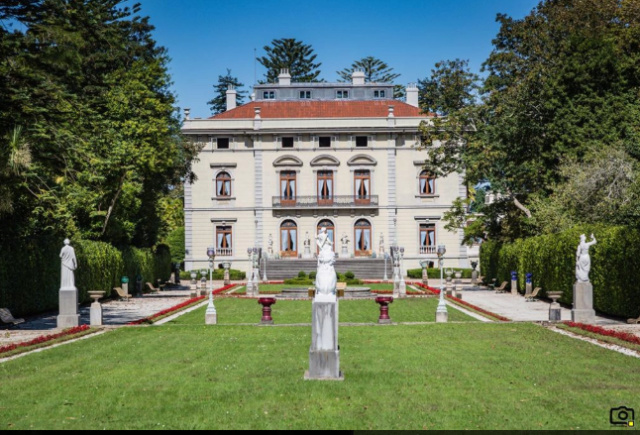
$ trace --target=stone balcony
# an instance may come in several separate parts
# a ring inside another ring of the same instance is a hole
[[[298,196],[292,199],[286,199],[279,196],[272,197],[272,204],[274,208],[288,209],[313,208],[377,208],[379,203],[378,200],[378,195],[359,196],[351,195],[335,195],[331,197],[322,197],[315,195],[310,196]]]

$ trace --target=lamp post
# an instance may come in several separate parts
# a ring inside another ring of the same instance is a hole
[[[217,324],[217,313],[214,305],[213,298],[213,285],[212,274],[214,262],[216,251],[214,246],[209,246],[207,249],[207,255],[209,258],[209,303],[206,310],[205,315],[205,324]]]
[[[404,278],[404,254],[405,248],[400,246],[399,250],[400,254],[399,272],[400,278],[400,292],[401,296],[405,296],[406,294],[406,284]]]
[[[260,249],[256,247],[246,249],[251,262],[251,276],[249,281],[247,285],[247,295],[252,295],[256,296],[259,294],[259,290],[258,283],[260,278],[259,273],[259,265]]]
[[[445,245],[438,245],[437,251],[437,255],[439,260],[439,265],[441,272],[441,281],[440,290],[439,301],[436,312],[436,322],[447,322],[448,318],[448,314],[445,302],[444,295],[444,291],[443,264],[443,257],[446,252],[446,248]]]
[[[386,283],[388,281],[387,268],[387,260],[389,259],[389,255],[387,252],[383,252],[384,260],[384,265],[385,263],[384,270],[384,277],[383,279]]]
[[[263,256],[262,260],[263,262],[263,282],[267,282],[268,281],[267,276],[267,256]]]

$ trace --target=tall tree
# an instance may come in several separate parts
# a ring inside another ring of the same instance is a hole
[[[500,30],[493,42],[495,48],[482,67],[488,74],[482,85],[480,101],[448,113],[445,119],[453,125],[440,131],[426,128],[427,148],[438,150],[437,141],[453,131],[460,135],[472,131],[474,139],[460,142],[456,151],[444,154],[447,170],[464,170],[470,183],[486,180],[491,184],[491,189],[503,195],[497,207],[504,208],[499,226],[491,224],[491,228],[510,229],[506,237],[519,237],[531,234],[535,227],[528,223],[535,219],[529,205],[531,199],[545,200],[558,184],[567,182],[567,174],[561,170],[562,162],[570,158],[580,163],[591,153],[607,153],[620,146],[635,159],[640,158],[640,105],[637,97],[640,90],[640,75],[637,70],[640,59],[640,24],[637,1],[605,0],[544,0],[523,20],[516,20],[504,15],[498,15]],[[458,123],[455,129],[456,119],[465,120],[469,123]]]
[[[317,56],[310,45],[304,43],[293,38],[284,38],[282,39],[274,39],[270,46],[263,46],[267,56],[258,57],[258,61],[268,70],[265,74],[266,83],[272,83],[277,82],[277,79],[282,69],[288,69],[293,82],[319,82],[320,69],[321,63],[314,63]]]
[[[236,91],[236,105],[241,105],[247,92],[240,89],[245,85],[239,82],[238,78],[231,75],[231,70],[227,68],[227,74],[223,76],[219,75],[217,84],[213,85],[214,89],[214,96],[211,100],[207,102],[211,110],[214,115],[226,111],[227,102],[226,93],[230,86],[233,86]]]
[[[172,184],[179,183],[182,176],[190,174],[190,163],[196,151],[181,140],[179,120],[167,70],[168,57],[164,48],[157,46],[151,35],[153,28],[146,17],[139,16],[140,6],[121,7],[122,0],[44,0],[15,3],[11,0],[0,5],[0,17],[23,24],[25,31],[0,28],[0,100],[0,137],[6,137],[16,125],[24,125],[23,140],[29,147],[31,162],[20,175],[23,181],[17,194],[22,220],[7,218],[0,223],[3,227],[23,226],[23,233],[30,234],[44,229],[122,244],[134,243],[140,246],[150,246],[157,242],[158,202]]]
[[[393,72],[393,68],[388,66],[385,62],[372,56],[368,56],[353,62],[351,66],[340,71],[337,71],[338,76],[340,77],[339,81],[349,82],[352,78],[352,74],[356,69],[365,73],[365,82],[392,83],[401,75]],[[400,85],[396,85],[394,88],[394,98],[401,98],[405,96],[404,87]]]

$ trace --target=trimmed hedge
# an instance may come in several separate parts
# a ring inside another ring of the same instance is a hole
[[[532,273],[532,288],[541,287],[543,297],[549,291],[562,291],[561,303],[573,305],[573,287],[575,280],[575,270],[576,252],[581,234],[586,234],[588,239],[593,232],[598,242],[590,247],[591,267],[590,280],[593,285],[594,299],[594,309],[601,313],[622,318],[640,317],[640,231],[622,226],[584,225],[556,234],[539,236],[504,244],[488,241],[482,244],[480,250],[480,260],[487,281],[495,277],[497,282],[510,281],[510,274],[513,269],[518,273],[518,286],[520,293],[524,292],[526,273]]]
[[[63,238],[50,236],[18,240],[4,241],[0,247],[0,307],[8,307],[14,316],[21,317],[57,310],[59,306],[59,295],[61,264],[59,254],[63,246]],[[155,253],[150,249],[127,248],[123,253],[108,243],[76,239],[71,239],[71,245],[75,250],[78,266],[74,275],[80,303],[91,302],[87,291],[96,290],[105,291],[105,297],[110,297],[113,286],[121,286],[121,277],[126,274],[130,277],[130,290],[135,284],[135,272],[142,271],[143,280],[155,283],[158,278],[165,282],[170,276],[171,272],[170,254],[167,246],[159,245]]]
[[[446,270],[450,268],[453,272],[452,279],[455,279],[455,271],[461,271],[461,278],[466,278],[471,279],[472,269],[468,268],[451,268],[445,267],[443,275],[446,279]],[[422,271],[421,267],[416,269],[407,269],[407,277],[414,279],[422,279]],[[427,268],[427,275],[429,279],[433,279],[440,278],[441,273],[439,268]]]
[[[246,279],[246,272],[234,269],[230,269],[230,280],[242,280]],[[214,269],[211,277],[215,280],[224,280],[224,269]],[[180,271],[180,278],[186,280],[191,280],[191,271]],[[201,280],[200,269],[196,269],[195,271],[197,274],[197,280]],[[207,277],[208,280],[208,274]]]

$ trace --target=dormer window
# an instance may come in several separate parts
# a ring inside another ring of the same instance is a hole
[[[263,94],[263,99],[275,99],[275,92],[273,91],[264,91]]]
[[[311,91],[300,91],[299,94],[299,98],[302,99],[310,99],[311,97]]]
[[[349,97],[349,91],[347,90],[338,90],[336,95],[337,99],[348,99]]]
[[[375,90],[374,93],[374,98],[385,98],[385,90]]]

